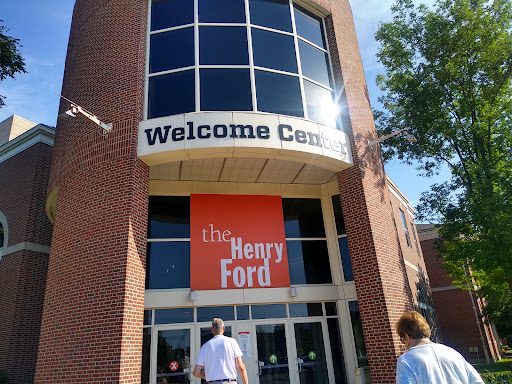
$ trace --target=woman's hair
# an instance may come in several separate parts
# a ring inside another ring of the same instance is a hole
[[[398,321],[395,326],[397,334],[401,337],[404,337],[406,333],[411,339],[415,339],[430,338],[431,330],[429,325],[423,316],[419,313],[415,311],[408,311],[403,314]]]

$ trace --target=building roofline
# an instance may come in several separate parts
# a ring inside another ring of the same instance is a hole
[[[34,127],[1,146],[0,147],[0,163],[1,163],[7,160],[38,143],[43,143],[52,146],[54,145],[55,130],[52,128],[43,124],[39,124]]]

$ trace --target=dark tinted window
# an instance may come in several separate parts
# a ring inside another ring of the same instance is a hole
[[[195,111],[195,92],[194,85],[195,83],[194,70],[186,70],[188,71],[179,72],[171,74],[156,76],[149,78],[149,90],[148,119]]]
[[[146,289],[163,289],[186,288],[190,288],[190,242],[149,242],[147,250],[146,273]]]
[[[333,209],[336,225],[337,233],[337,235],[342,235],[346,234],[345,224],[344,221],[341,203],[340,196],[341,195],[334,195],[331,197],[332,201]]]
[[[216,307],[197,307],[197,322],[211,322],[215,318],[220,318],[224,321],[230,321],[235,319],[234,314],[234,306],[218,306]]]
[[[328,68],[328,57],[326,53],[316,48],[309,44],[299,40],[299,50],[300,54],[302,71],[303,75],[326,86],[330,86],[330,78]]]
[[[181,323],[194,322],[193,309],[191,306],[190,308],[181,308],[163,309],[159,309],[155,310],[155,324],[164,324]]]
[[[293,304],[289,304],[289,309],[290,317],[302,317],[319,316],[323,316],[322,309],[322,303],[295,303]]]
[[[250,319],[249,314],[249,306],[247,305],[243,306],[238,306],[236,307],[237,315],[237,320],[248,320]]]
[[[189,0],[153,0],[151,10],[151,31],[183,25],[194,23],[194,2]]]
[[[290,280],[290,284],[321,284],[332,283],[332,279],[330,271],[330,265],[326,241],[286,241],[289,266]]]
[[[337,307],[336,302],[326,302],[325,304],[326,316],[337,316]]]
[[[320,199],[282,198],[283,209],[283,213],[285,224],[285,234],[286,238],[296,238],[325,237],[325,233],[323,219],[321,203]]]
[[[165,196],[150,196],[149,201],[149,215],[148,238],[190,238],[190,197],[186,196],[167,197]]]
[[[306,105],[308,113],[308,118],[321,124],[334,128],[336,128],[336,110],[333,104],[332,93],[331,91],[304,79],[304,88],[306,100]]]
[[[290,9],[288,0],[249,0],[251,24],[253,24],[289,32],[292,32],[292,27]]]
[[[2,223],[0,223],[0,247],[1,249],[4,245],[5,239],[4,229]]]
[[[142,351],[141,374],[141,384],[150,384],[150,362],[151,340],[151,328],[143,328],[143,342]]]
[[[247,37],[247,29],[244,27],[200,26],[199,31],[200,41],[199,45],[200,49],[200,65],[248,65],[249,61]]]
[[[152,317],[152,310],[145,310],[144,313],[144,325],[151,325]]]
[[[200,332],[201,342],[201,346],[213,338],[213,333],[212,335],[211,328],[201,328]],[[228,337],[232,337],[232,333],[231,326],[225,326],[225,329],[224,336]],[[205,380],[201,380],[202,384],[207,382]]]
[[[252,102],[249,69],[200,69],[201,98],[201,111],[226,111],[230,110],[239,111],[247,111],[252,110]]]
[[[302,117],[304,116],[301,96],[299,79],[297,77],[278,74],[264,71],[256,70],[255,72],[257,97],[258,103],[258,110],[264,112],[274,113]]]
[[[368,358],[366,350],[362,324],[357,300],[349,302],[349,308],[354,338],[356,349],[356,353],[358,362],[358,366],[364,366],[368,365]]]
[[[285,304],[270,304],[268,305],[252,305],[251,308],[252,315],[252,319],[280,318],[285,318],[287,317]]]
[[[341,337],[339,324],[337,318],[328,318],[327,322],[329,337],[329,341],[331,348],[331,352],[333,361],[340,362],[344,362],[343,348],[341,342]],[[334,371],[335,375],[335,384],[344,384],[348,383],[347,377],[344,364],[333,364]]]
[[[244,0],[199,0],[199,22],[204,23],[245,23],[245,5]]]
[[[304,9],[294,4],[294,12],[297,34],[300,36],[325,49],[324,37],[321,19],[312,14]]]
[[[293,36],[290,36],[254,28],[252,28],[252,39],[254,59],[254,64],[257,66],[290,72],[294,73],[298,73],[297,65],[294,41]]]
[[[354,281],[353,269],[352,268],[348,245],[348,241],[346,237],[343,237],[338,239],[339,246],[340,250],[342,265],[345,281]]]
[[[158,72],[186,67],[194,65],[194,41],[193,28],[186,28],[168,32],[153,34],[150,38],[150,73],[154,73]]]

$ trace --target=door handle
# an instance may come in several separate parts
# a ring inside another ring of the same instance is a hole
[[[302,367],[303,359],[299,358],[296,358],[298,367],[298,372],[301,372],[302,371]]]
[[[262,373],[262,367],[264,366],[264,362],[260,361],[257,361],[258,367],[258,375],[261,375]]]

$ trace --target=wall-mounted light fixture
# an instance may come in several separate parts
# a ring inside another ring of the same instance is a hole
[[[297,292],[296,287],[291,286],[289,292],[291,297],[295,297],[297,296]]]
[[[56,93],[61,97],[70,103],[70,109],[59,115],[59,117],[67,118],[70,117],[76,117],[77,113],[83,114],[85,116],[103,129],[103,134],[106,135],[112,131],[112,123],[105,123],[99,120],[99,118],[93,114],[72,101],[61,95]]]
[[[189,292],[189,301],[195,301],[196,299],[196,291],[193,291],[193,290]]]
[[[410,143],[417,142],[417,140],[413,135],[408,133],[406,129],[400,129],[390,134],[382,136],[374,140],[368,140],[368,144],[370,147],[382,142],[397,135],[402,134],[406,140],[406,141]]]

